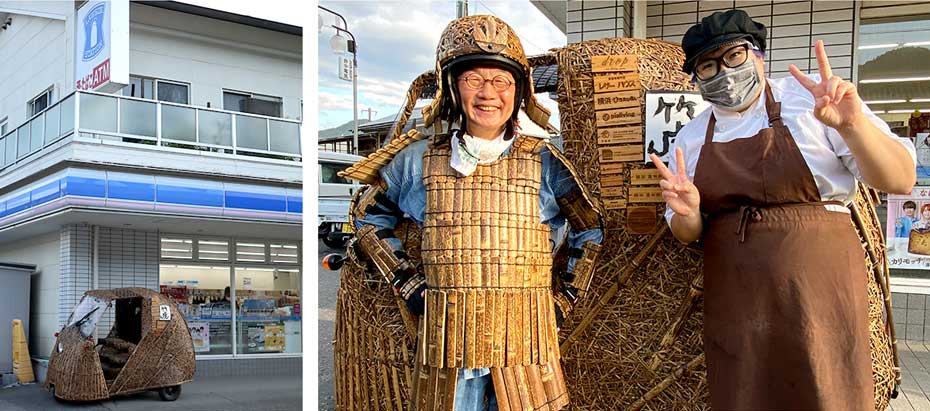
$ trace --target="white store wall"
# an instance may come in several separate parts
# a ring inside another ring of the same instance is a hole
[[[683,34],[693,25],[714,12],[735,8],[743,9],[755,20],[765,24],[768,30],[766,58],[766,69],[768,77],[779,78],[789,76],[788,65],[795,64],[803,71],[817,71],[817,63],[811,47],[817,39],[824,40],[835,75],[853,79],[854,74],[852,58],[856,39],[856,4],[852,1],[778,1],[736,0],[670,1],[656,0],[637,2],[636,7],[646,6],[646,23],[631,21],[633,0],[603,1],[586,1],[567,3],[566,28],[567,39],[570,43],[607,37],[621,36],[632,37],[632,26],[645,24],[645,37],[658,39],[680,44]],[[615,29],[609,29],[609,21],[613,21]]]
[[[37,273],[32,275],[31,284],[29,332],[27,338],[29,345],[30,354],[34,356],[48,356],[51,352],[55,339],[54,334],[57,330],[58,324],[58,296],[60,265],[60,236],[58,232],[52,232],[0,247],[0,261],[15,262],[30,264],[35,264]]]
[[[301,37],[147,6],[133,4],[130,11],[130,74],[190,83],[191,105],[206,106],[209,101],[212,108],[223,108],[223,89],[250,92],[283,98],[283,113],[286,118],[297,119],[300,114],[300,99],[302,95],[301,70]]]
[[[190,83],[191,105],[222,108],[223,89],[282,97],[284,118],[299,119],[302,88],[301,69],[301,37],[239,24],[133,3],[130,7],[130,74]],[[48,88],[54,86],[53,101],[74,91],[73,3],[68,1],[0,2],[0,14],[7,12],[14,22],[5,30],[0,30],[0,112],[0,120],[8,116],[10,130],[27,120],[27,102]]]
[[[62,88],[73,90],[73,50],[68,45],[72,43],[71,34],[71,21],[66,19],[73,7],[71,2],[5,2],[0,2],[0,13],[11,13],[12,23],[4,30],[0,31],[0,71],[0,119],[8,118],[9,130],[23,123],[27,118],[27,102],[41,93],[50,86],[54,86],[53,98],[56,100],[62,96],[61,92]]]

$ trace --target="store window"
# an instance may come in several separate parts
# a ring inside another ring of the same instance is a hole
[[[199,259],[202,260],[225,261],[229,261],[229,242],[220,240],[197,240],[198,247],[197,250]]]
[[[300,276],[299,269],[236,267],[235,271],[236,285],[237,316],[238,354],[293,353],[301,352],[300,323],[301,319],[300,284]]]
[[[195,238],[173,235],[161,237],[160,291],[176,301],[188,324],[198,355],[212,355],[293,354],[302,352],[300,326],[302,317],[300,283],[300,246],[299,242],[273,241],[239,241],[223,238]]]
[[[131,97],[183,104],[189,104],[190,99],[189,90],[189,85],[184,83],[137,76],[130,76],[130,81],[128,85],[122,89],[122,95]]]
[[[887,123],[896,135],[913,139],[917,152],[917,186],[913,195],[890,195],[877,209],[884,225],[887,242],[887,255],[893,284],[897,281],[924,281],[930,279],[927,269],[930,265],[930,254],[911,243],[914,238],[922,238],[928,231],[926,222],[930,215],[930,198],[922,195],[930,185],[930,71],[927,64],[930,60],[930,18],[927,14],[889,17],[884,8],[871,15],[883,17],[861,20],[859,42],[857,50],[858,78],[857,90],[868,107]],[[876,1],[874,7],[881,8]]]
[[[861,22],[859,45],[857,51],[858,73],[858,91],[864,102],[878,115],[887,122],[894,132],[900,136],[915,137],[919,134],[930,132],[930,72],[927,65],[930,60],[930,30],[926,29],[930,23],[930,16],[902,17],[867,20]]]
[[[28,118],[44,110],[51,104],[52,94],[52,87],[44,91],[33,99],[29,101],[28,106]]]
[[[196,354],[233,354],[232,333],[232,318],[233,312],[230,283],[230,267],[198,266],[163,264],[160,267],[160,291],[178,304],[179,311],[184,315],[192,336]]]
[[[265,243],[247,242],[237,242],[236,247],[236,261],[241,262],[265,262],[266,258]]]
[[[282,117],[282,111],[283,103],[280,97],[269,96],[251,93],[228,91],[224,91],[223,95],[224,99],[224,110],[256,114],[273,117]]]
[[[161,257],[164,259],[176,259],[189,260],[193,259],[193,240],[181,238],[161,238]]]

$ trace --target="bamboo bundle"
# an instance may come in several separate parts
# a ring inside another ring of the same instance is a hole
[[[334,357],[336,410],[401,411],[411,409],[409,405],[414,378],[414,334],[408,331],[404,315],[409,315],[395,296],[390,285],[372,270],[348,260],[342,269],[337,301],[336,316],[337,320],[334,337]],[[419,231],[412,222],[404,221],[395,230],[395,236],[401,240],[407,250],[412,251],[411,258],[418,260]]]

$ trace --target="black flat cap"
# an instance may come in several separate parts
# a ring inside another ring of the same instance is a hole
[[[766,48],[766,27],[762,24],[751,20],[747,13],[741,10],[728,10],[721,12],[716,12],[702,19],[700,23],[689,28],[682,39],[682,47],[685,53],[685,61],[682,70],[688,74],[692,73],[698,57],[722,45],[743,39],[748,41],[764,52]]]

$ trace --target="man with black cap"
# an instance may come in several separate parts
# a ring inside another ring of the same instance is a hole
[[[791,65],[791,77],[770,80],[763,76],[766,28],[739,9],[713,13],[687,31],[682,41],[686,59],[684,67],[711,106],[677,133],[676,159],[667,168],[656,156],[652,159],[664,177],[660,183],[667,206],[666,218],[675,236],[683,242],[704,241],[704,343],[712,408],[723,410],[870,410],[874,409],[868,324],[867,275],[860,243],[845,205],[855,198],[857,178],[880,190],[895,193],[909,193],[915,181],[915,154],[912,142],[899,138],[861,102],[854,85],[833,75],[821,40],[814,45],[821,76],[807,76]]]
[[[425,126],[438,126],[432,137],[412,131],[340,174],[372,185],[360,198],[353,213],[358,216],[356,247],[405,300],[409,311],[420,317],[412,406],[416,411],[562,409],[569,400],[559,361],[557,326],[559,314],[570,309],[589,287],[602,238],[601,214],[567,160],[547,140],[546,126],[549,113],[534,98],[530,67],[520,41],[511,27],[496,17],[479,15],[453,20],[442,33],[437,50],[438,93],[432,104],[424,109]],[[403,217],[410,217],[422,230],[419,266],[405,253],[392,230]],[[557,278],[553,279],[551,232],[566,226],[570,226],[567,242],[572,248],[567,266],[557,268]]]

